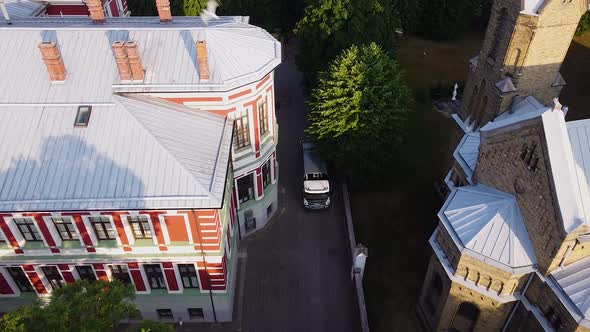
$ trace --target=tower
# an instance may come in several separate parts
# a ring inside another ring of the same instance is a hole
[[[559,72],[582,14],[588,9],[588,0],[495,0],[480,55],[470,61],[470,71],[464,95],[464,101],[460,116],[474,128],[478,128],[502,113],[510,111],[513,104],[531,95],[545,105],[549,105],[553,98],[557,97],[565,83]]]

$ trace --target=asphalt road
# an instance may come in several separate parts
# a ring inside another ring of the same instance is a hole
[[[293,58],[287,45],[284,51],[286,58],[275,74],[276,97],[281,106],[277,108],[279,128],[278,160],[280,165],[279,192],[279,211],[266,227],[240,243],[247,253],[242,312],[243,331],[252,332],[306,331],[311,332],[330,331],[347,332],[360,330],[358,309],[354,287],[350,277],[351,258],[340,186],[333,183],[332,207],[325,211],[305,211],[301,201],[302,159],[299,141],[304,135],[306,124],[306,99],[300,86],[301,76],[294,64]]]

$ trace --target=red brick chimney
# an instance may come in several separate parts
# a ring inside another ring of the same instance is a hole
[[[103,9],[102,0],[86,0],[86,2],[90,15],[91,20],[92,19],[93,23],[101,23],[105,22],[105,18]]]
[[[144,71],[137,49],[137,43],[130,41],[125,44],[128,62],[130,67],[132,80],[144,81]]]
[[[209,78],[208,54],[207,49],[206,42],[204,41],[198,41],[196,45],[197,53],[197,61],[199,72],[199,76],[201,80],[208,80]]]
[[[51,81],[65,81],[66,73],[64,64],[59,51],[55,42],[51,42],[43,41],[38,46],[40,50],[42,58],[47,68],[49,76]]]
[[[126,51],[124,42],[120,41],[115,41],[112,45],[114,55],[117,65],[121,80],[132,80],[132,75],[130,66]]]
[[[172,17],[171,13],[169,0],[156,0],[156,4],[160,20],[160,22],[168,22],[172,21]]]

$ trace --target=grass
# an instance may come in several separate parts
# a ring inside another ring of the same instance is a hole
[[[452,120],[434,111],[430,102],[415,102],[415,111],[410,120],[410,132],[407,142],[395,157],[399,160],[398,167],[393,170],[394,180],[384,191],[352,192],[352,204],[357,240],[369,247],[369,257],[364,281],[371,331],[416,331],[413,311],[417,301],[431,252],[426,241],[438,223],[436,214],[443,203],[433,190],[433,183],[442,179],[448,171],[452,162],[452,152],[462,135]],[[454,43],[439,43],[408,37],[404,40],[398,53],[398,60],[406,72],[407,82],[417,95],[428,94],[428,89],[439,82],[448,83],[465,82],[468,70],[468,60],[477,54],[482,42],[483,32],[475,32]],[[561,72],[569,85],[562,92],[561,101],[570,107],[569,120],[590,117],[590,97],[585,84],[590,73],[590,35],[575,38]]]

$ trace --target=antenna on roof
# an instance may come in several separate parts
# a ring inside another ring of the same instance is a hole
[[[209,21],[213,18],[215,19],[219,19],[219,16],[216,15],[216,10],[219,5],[219,3],[215,0],[208,0],[206,8],[201,12],[200,16],[203,22],[204,22],[207,26]]]
[[[9,15],[7,10],[6,5],[4,2],[4,0],[0,0],[0,9],[2,12],[3,17],[7,24],[12,24],[11,19]]]

